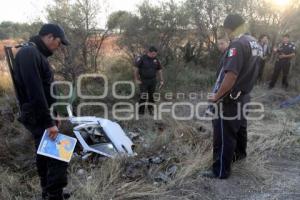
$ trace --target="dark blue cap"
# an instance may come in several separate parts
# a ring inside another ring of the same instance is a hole
[[[229,14],[225,19],[223,24],[224,28],[227,28],[231,30],[235,30],[237,28],[241,25],[245,23],[245,22],[241,15],[237,14]]]
[[[46,35],[51,34],[55,37],[56,37],[60,38],[63,45],[68,45],[70,44],[65,35],[65,33],[62,27],[56,24],[44,24],[41,28],[39,32],[40,37],[41,36],[45,36]]]
[[[157,54],[158,50],[155,46],[150,46],[148,50],[150,52],[156,52]]]

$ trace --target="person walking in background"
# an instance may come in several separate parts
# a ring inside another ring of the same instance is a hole
[[[46,129],[51,139],[55,139],[58,134],[58,124],[52,119],[49,108],[56,101],[51,95],[50,89],[54,79],[54,75],[47,58],[51,56],[61,45],[68,45],[69,43],[65,36],[64,30],[59,25],[53,24],[46,24],[41,27],[38,35],[32,37],[27,44],[20,49],[16,55],[15,62],[16,65],[15,70],[16,86],[20,92],[19,97],[18,98],[21,110],[21,114],[19,120],[32,134],[35,142],[35,146],[37,150],[45,130]],[[40,155],[36,155],[36,163],[42,189],[42,199],[57,200],[65,199],[70,197],[68,193],[63,194],[63,189],[67,184],[67,171],[68,163],[44,156]]]
[[[155,93],[157,82],[157,75],[159,76],[160,82],[159,89],[163,86],[164,82],[162,68],[160,62],[157,57],[158,51],[156,47],[152,46],[148,49],[148,50],[146,54],[136,58],[135,62],[134,77],[135,82],[139,85],[140,89],[139,111],[138,111],[141,116],[145,113],[145,104],[148,99],[148,110],[150,115],[153,115],[154,108],[153,106],[154,102],[154,98],[153,94]]]
[[[274,51],[277,55],[277,59],[275,63],[273,74],[271,80],[269,84],[269,89],[275,88],[274,87],[281,72],[282,70],[282,85],[286,90],[289,86],[288,81],[288,77],[290,69],[291,64],[291,60],[296,54],[296,48],[294,44],[290,42],[290,38],[288,34],[286,34],[282,37],[282,42],[279,44],[278,48],[274,48]]]
[[[259,81],[262,81],[263,77],[263,74],[267,58],[271,55],[271,50],[269,42],[269,37],[265,34],[264,34],[259,37],[259,44],[261,45],[263,52],[262,59],[261,59],[259,71],[258,78]]]

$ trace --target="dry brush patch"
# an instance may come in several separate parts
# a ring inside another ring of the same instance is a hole
[[[3,96],[4,94],[8,94],[12,92],[13,88],[10,75],[7,70],[6,62],[4,60],[0,60],[0,96]]]
[[[137,143],[136,151],[138,155],[132,158],[107,159],[96,157],[83,161],[76,156],[71,163],[69,170],[70,183],[68,189],[74,192],[74,199],[200,199],[221,199],[226,197],[251,199],[254,194],[261,194],[273,187],[275,182],[269,162],[273,154],[284,154],[285,147],[292,146],[300,141],[294,134],[295,124],[293,117],[298,111],[297,109],[289,111],[275,109],[271,107],[266,110],[267,119],[260,121],[249,122],[248,158],[233,165],[233,173],[231,178],[225,181],[204,179],[198,175],[200,170],[209,168],[212,162],[212,142],[210,122],[179,122],[167,117],[160,121],[155,121],[147,114],[138,121],[129,121],[120,123],[126,131],[138,132],[142,140]],[[1,171],[0,175],[1,185],[1,192],[0,196],[4,199],[29,199],[39,192],[38,178],[33,166],[34,161],[32,149],[33,145],[28,138],[29,134],[17,123],[10,123],[1,121],[0,133],[1,137],[0,147]],[[166,183],[156,179],[158,174],[167,170],[171,166],[176,166],[176,171]],[[164,161],[159,164],[144,162],[154,157],[162,157]],[[128,169],[133,166],[133,171]],[[263,98],[270,98],[269,95]]]

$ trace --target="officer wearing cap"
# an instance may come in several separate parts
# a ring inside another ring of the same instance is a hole
[[[231,41],[225,56],[223,60],[221,69],[212,94],[208,97],[209,101],[215,103],[218,109],[214,111],[216,116],[213,121],[213,165],[211,170],[203,172],[202,175],[206,177],[223,179],[228,178],[231,172],[231,163],[246,157],[247,137],[247,122],[243,112],[240,113],[238,110],[243,108],[243,106],[251,100],[249,94],[251,91],[257,78],[260,59],[262,55],[262,49],[254,37],[250,36],[247,32],[247,25],[241,16],[237,14],[229,14],[224,21],[224,28]]]
[[[146,54],[142,56],[136,58],[135,62],[134,77],[136,83],[139,84],[140,88],[139,112],[139,114],[144,114],[145,110],[145,104],[148,98],[148,110],[150,115],[153,115],[153,109],[154,99],[153,95],[155,92],[156,87],[157,83],[157,73],[159,76],[160,80],[160,84],[159,89],[163,86],[164,82],[163,78],[162,67],[159,60],[158,61],[157,55],[158,51],[156,47],[152,46],[148,49],[148,50]]]
[[[19,102],[21,110],[19,121],[31,132],[34,139],[36,148],[38,147],[44,132],[46,129],[51,139],[55,139],[58,133],[58,123],[52,119],[49,109],[55,101],[50,92],[51,85],[54,80],[53,72],[47,58],[51,56],[61,45],[68,45],[69,43],[62,28],[58,25],[54,24],[46,24],[41,27],[38,35],[31,37],[28,43],[21,48],[16,55],[15,60],[15,69],[16,87],[18,87],[19,95]],[[36,164],[42,189],[42,199],[59,200],[69,197],[69,194],[63,194],[63,189],[67,184],[67,163],[40,155],[36,155]]]
[[[288,76],[290,68],[292,58],[295,57],[295,45],[289,41],[289,35],[287,34],[285,35],[284,35],[282,39],[282,43],[279,44],[278,48],[274,48],[274,52],[276,52],[278,57],[277,58],[274,69],[272,77],[269,85],[269,89],[271,89],[274,87],[281,72],[282,70],[282,85],[284,88],[288,88]]]

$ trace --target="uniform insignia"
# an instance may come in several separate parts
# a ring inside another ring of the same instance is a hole
[[[236,48],[230,48],[228,52],[228,57],[232,57],[237,55],[237,51]]]

